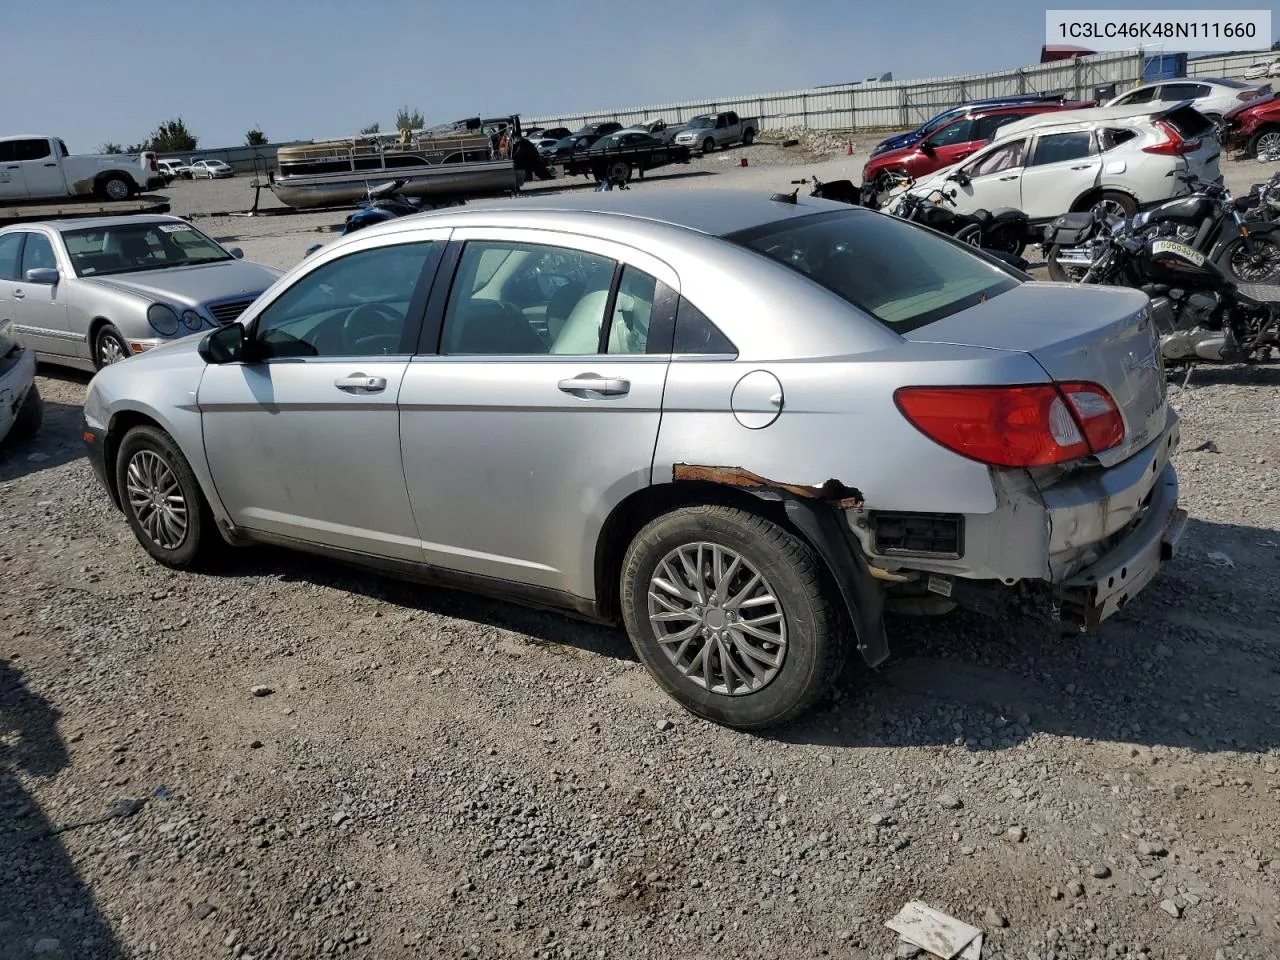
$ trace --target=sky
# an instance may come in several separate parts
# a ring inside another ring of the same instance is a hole
[[[105,142],[140,142],[162,122],[180,116],[204,148],[241,145],[248,130],[261,128],[273,142],[350,135],[375,120],[389,130],[401,105],[417,108],[431,125],[476,116],[561,114],[782,91],[858,80],[892,71],[895,79],[914,79],[1003,69],[1037,62],[1044,39],[1046,6],[1018,0],[922,0],[885,4],[856,0],[635,0],[625,3],[475,0],[185,0],[142,7],[119,0],[55,0],[52,8],[20,0],[4,0],[4,75],[26,79],[0,85],[0,132],[61,136],[73,152],[95,152]],[[1206,9],[1221,4],[1126,2],[1123,9]]]

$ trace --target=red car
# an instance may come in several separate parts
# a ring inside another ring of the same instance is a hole
[[[936,130],[923,140],[913,145],[874,156],[865,164],[862,176],[864,184],[873,184],[877,193],[884,192],[890,184],[881,177],[890,172],[904,172],[917,179],[961,161],[990,141],[1001,126],[1031,115],[1097,105],[1095,101],[1057,101],[994,107],[962,116]]]
[[[1234,149],[1242,148],[1252,157],[1277,153],[1280,149],[1280,96],[1273,94],[1265,98],[1249,101],[1229,110],[1223,117],[1222,144]]]

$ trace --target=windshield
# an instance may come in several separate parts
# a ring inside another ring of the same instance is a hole
[[[714,123],[714,118],[703,116],[694,118],[689,122],[688,127],[694,129],[711,128]]]
[[[231,260],[231,255],[214,241],[187,223],[177,222],[145,222],[64,231],[62,237],[77,275],[81,277],[101,276]]]
[[[1019,283],[1006,271],[970,251],[967,247],[919,226],[887,216],[855,211],[839,211],[783,220],[726,237],[799,272],[900,333],[932,323],[1012,289]]]
[[[918,132],[925,135],[935,130],[954,119],[962,112],[962,108],[955,108],[938,115],[919,128]]]

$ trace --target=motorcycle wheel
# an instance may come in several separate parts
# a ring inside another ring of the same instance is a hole
[[[1059,259],[1062,248],[1060,244],[1053,244],[1048,249],[1046,259],[1046,265],[1049,278],[1056,282],[1063,282],[1074,283],[1079,281],[1087,271],[1086,267],[1064,265]]]
[[[1280,278],[1280,243],[1269,237],[1252,237],[1251,241],[1255,252],[1251,255],[1243,240],[1234,243],[1224,251],[1220,264],[1228,275],[1238,281],[1250,283],[1276,283]]]
[[[980,228],[975,224],[969,224],[957,231],[954,235],[955,239],[970,246],[977,248],[981,248],[984,246],[982,232]]]

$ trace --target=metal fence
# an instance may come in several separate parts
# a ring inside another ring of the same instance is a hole
[[[1063,93],[1073,98],[1092,99],[1096,88],[1114,86],[1117,94],[1142,78],[1145,61],[1144,53],[1123,51],[1099,54],[998,72],[916,81],[866,82],[748,96],[680,102],[612,110],[575,112],[521,119],[524,126],[567,126],[573,128],[587,123],[610,120],[630,124],[658,118],[681,123],[698,114],[730,110],[759,119],[761,129],[796,127],[824,130],[903,129],[918,126],[946,107],[970,100],[1025,93]]]
[[[1279,56],[1280,52],[1261,50],[1247,53],[1204,57],[1189,61],[1187,67],[1188,76],[1210,77],[1243,78],[1244,73],[1251,67],[1257,64],[1268,64]],[[1275,78],[1260,78],[1259,82],[1273,82]]]

